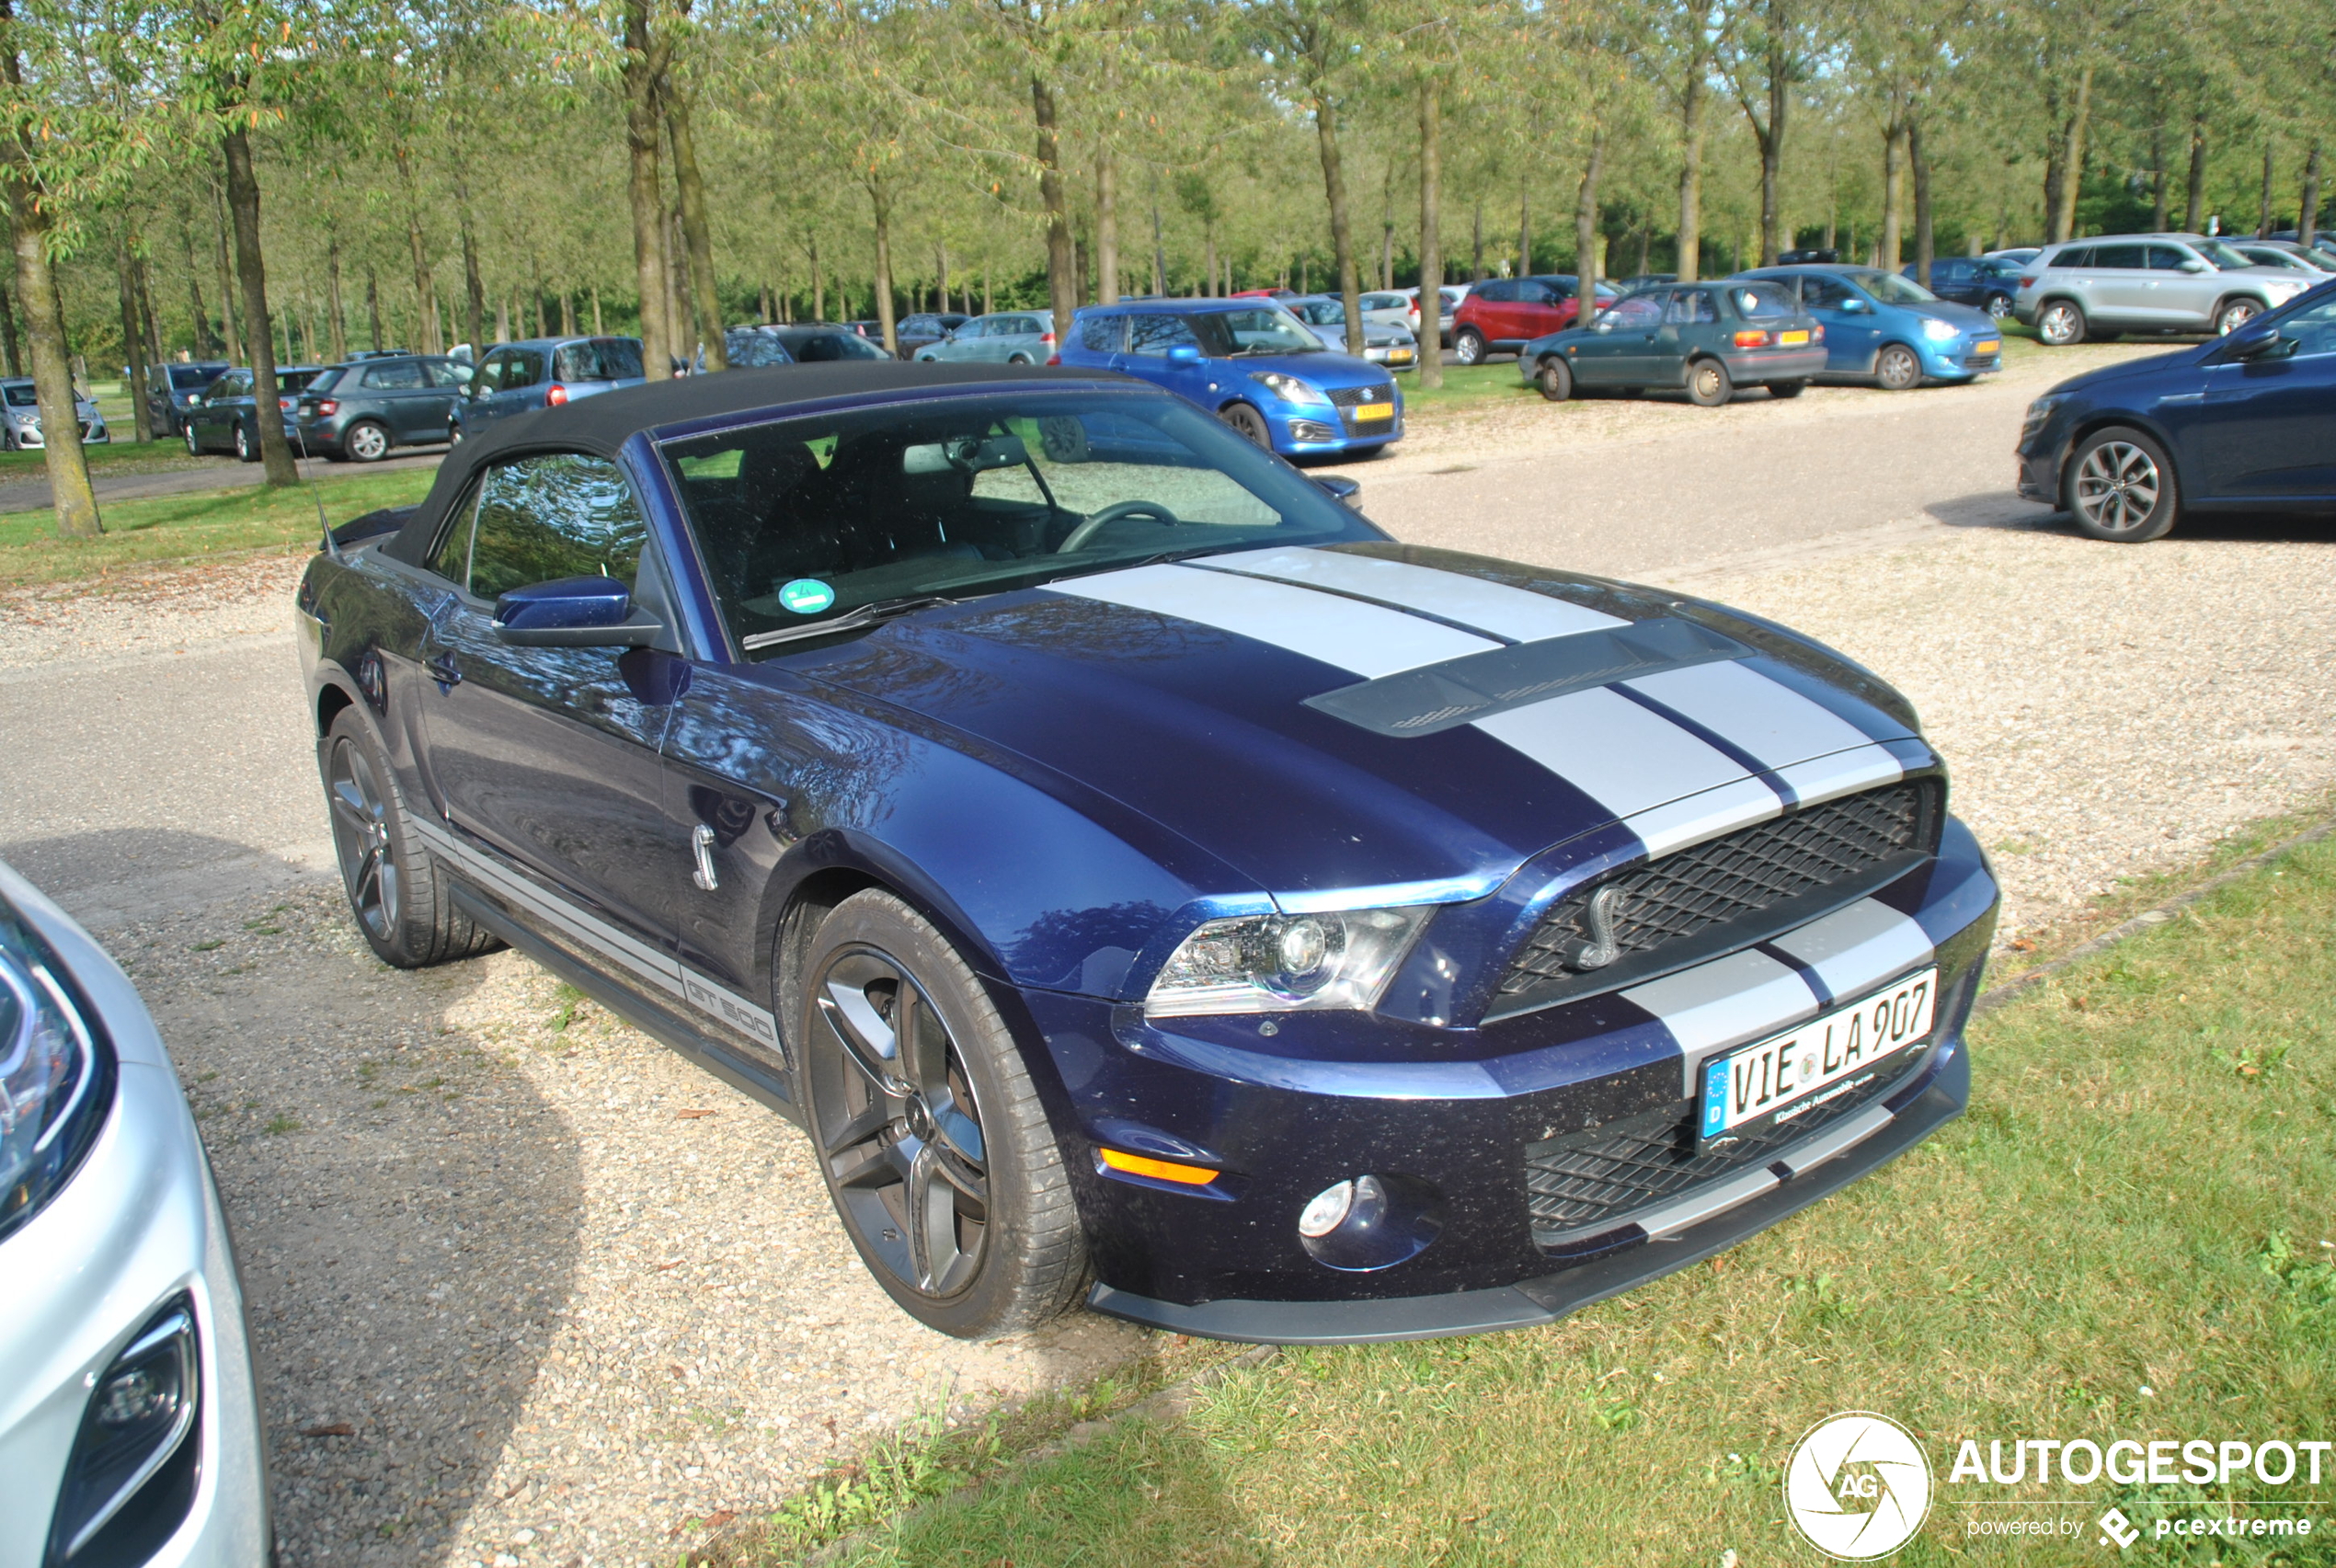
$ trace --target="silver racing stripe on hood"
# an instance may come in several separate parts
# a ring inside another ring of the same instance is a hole
[[[1528,642],[1624,626],[1624,620],[1586,607],[1509,585],[1399,561],[1306,548],[1294,547],[1197,558],[1190,566],[1309,585],[1429,615],[1511,642]]]

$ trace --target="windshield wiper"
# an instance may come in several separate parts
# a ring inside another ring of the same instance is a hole
[[[789,642],[859,629],[923,609],[957,603],[957,600],[936,594],[901,596],[865,603],[831,619],[750,635],[741,639],[741,647],[749,653]]]

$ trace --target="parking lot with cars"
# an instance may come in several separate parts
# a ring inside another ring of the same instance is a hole
[[[331,864],[285,615],[294,566],[260,560],[83,597],[17,598],[0,624],[0,708],[9,733],[41,738],[0,763],[1,853],[100,930],[152,1006],[211,1145],[254,1305],[285,1554],[292,1562],[655,1561],[689,1538],[689,1522],[762,1507],[920,1411],[971,1412],[1174,1346],[1094,1318],[985,1347],[943,1339],[894,1310],[851,1252],[801,1137],[510,952],[418,974],[377,965],[353,932]],[[1414,426],[1395,454],[1355,466],[1367,512],[1404,539],[1635,578],[1734,602],[1809,630],[1900,683],[1956,768],[1957,804],[1993,856],[2006,890],[2005,940],[2064,919],[2117,876],[2193,855],[2227,827],[2305,801],[2336,775],[2336,721],[2317,675],[2336,648],[2325,521],[2220,518],[2140,551],[2098,544],[2012,492],[2012,452],[2027,402],[2060,375],[2135,357],[2133,348],[2091,346],[1912,400],[1850,386],[1701,410],[1678,401],[1524,402]],[[136,792],[86,788],[126,752],[142,760]],[[2292,647],[2267,669],[2255,627],[2275,613]]]

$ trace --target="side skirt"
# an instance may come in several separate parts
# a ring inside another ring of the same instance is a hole
[[[583,962],[538,933],[486,897],[458,880],[452,889],[453,899],[468,915],[512,946],[709,1073],[802,1126],[805,1116],[785,1077],[710,1036],[657,1002]]]

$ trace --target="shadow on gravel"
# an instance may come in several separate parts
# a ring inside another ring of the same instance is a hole
[[[2040,505],[2021,499],[2012,489],[1975,493],[1928,504],[1924,512],[1946,526],[1957,528],[1987,528],[2031,532],[2049,529],[2066,521]]]
[[[408,974],[383,967],[357,939],[337,887],[232,899],[196,914],[144,921],[111,934],[176,1059],[209,1147],[236,1242],[263,1373],[277,1525],[285,1565],[439,1563],[468,1512],[537,1484],[523,1475],[486,1495],[574,1286],[583,1206],[580,1156],[565,1119],[515,1070],[488,1053],[475,1001],[492,958]]]
[[[2193,513],[2181,521],[2170,537],[2254,543],[2336,543],[2336,513]],[[1926,506],[1927,514],[1950,527],[2078,533],[2069,515],[2019,498],[2012,490],[1974,494]]]
[[[150,911],[191,908],[211,902],[211,897],[245,892],[280,868],[276,880],[290,880],[308,873],[246,843],[166,828],[119,828],[9,841],[0,838],[0,855],[86,924],[96,904],[111,912],[120,896],[151,895]],[[217,873],[224,887],[206,887],[206,873]]]

